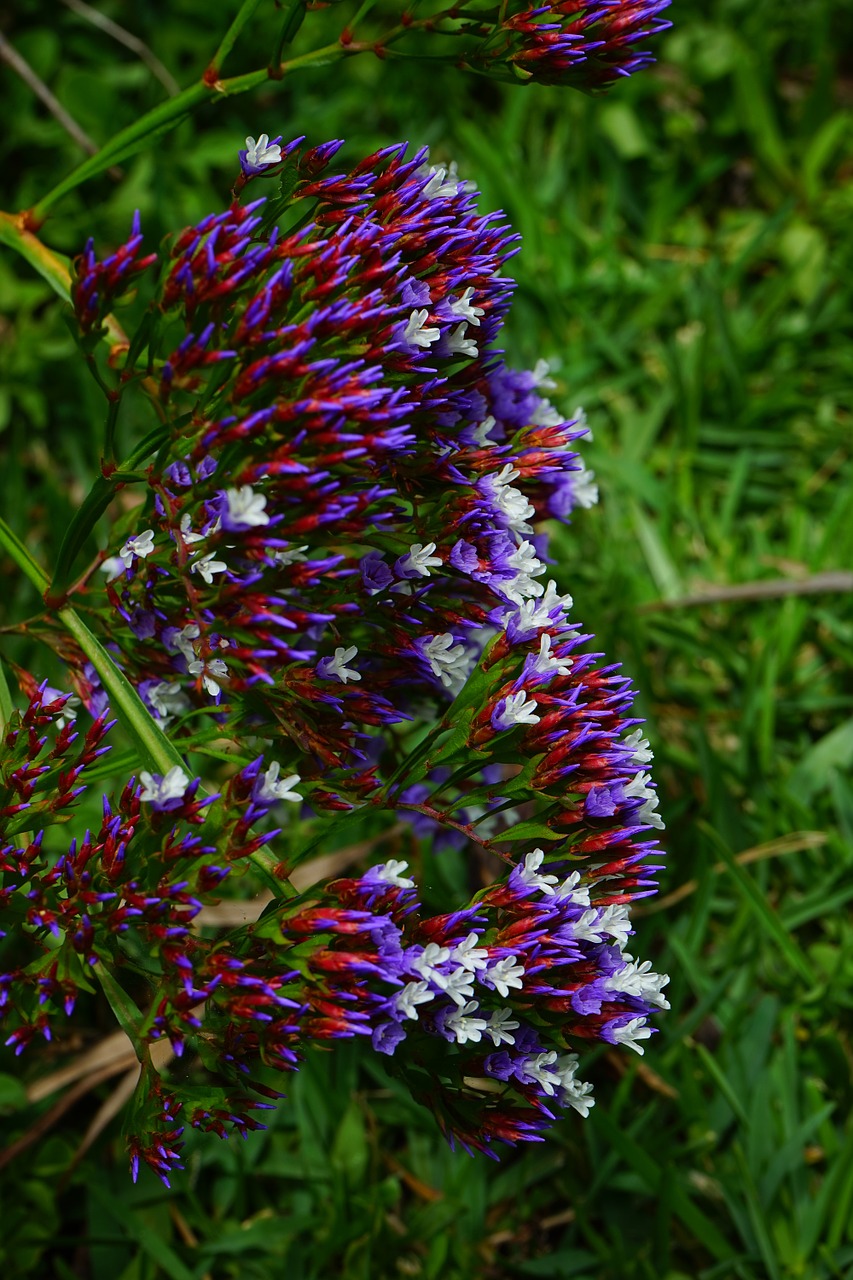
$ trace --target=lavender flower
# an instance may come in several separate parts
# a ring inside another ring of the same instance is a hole
[[[566,420],[547,399],[547,365],[522,373],[505,366],[497,346],[514,285],[502,272],[518,243],[500,217],[480,214],[471,185],[402,146],[384,148],[342,174],[325,172],[338,143],[304,150],[298,141],[280,148],[285,197],[232,205],[177,236],[153,305],[186,334],[153,370],[170,435],[149,472],[149,495],[119,553],[124,572],[103,584],[99,615],[125,673],[177,745],[207,728],[239,763],[218,797],[181,768],[129,782],[118,802],[106,799],[101,830],[81,836],[51,861],[38,849],[4,849],[14,880],[4,904],[26,914],[44,961],[13,968],[3,981],[25,995],[7,1007],[15,1047],[42,1033],[81,988],[79,967],[53,972],[54,949],[37,930],[70,937],[76,965],[111,965],[119,937],[132,930],[161,967],[144,1014],[142,1039],[196,1047],[219,1093],[197,1097],[147,1081],[131,1148],[164,1178],[180,1152],[177,1104],[198,1128],[248,1130],[265,1089],[261,1067],[294,1070],[311,1043],[359,1036],[396,1063],[416,1094],[423,1090],[417,1063],[441,1062],[440,1079],[424,1098],[452,1141],[491,1153],[496,1143],[539,1139],[561,1108],[588,1114],[592,1091],[578,1080],[579,1051],[588,1040],[642,1050],[666,980],[630,951],[630,900],[655,891],[657,801],[629,681],[589,652],[567,596],[547,576],[547,543],[538,522],[590,502],[593,486],[574,445],[589,432],[582,415]],[[300,898],[287,895],[282,878],[300,849],[316,847],[351,815],[383,834],[404,820],[413,837],[492,851],[505,872],[470,901],[432,918],[419,905],[417,873],[395,858]],[[283,882],[277,905],[247,929],[212,938],[189,927],[211,893],[256,865],[260,859],[267,882]],[[21,805],[37,794],[45,765],[41,746],[9,781]],[[74,675],[80,696],[94,709],[104,693],[82,659]]]

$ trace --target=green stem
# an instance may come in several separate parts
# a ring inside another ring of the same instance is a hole
[[[110,655],[74,609],[68,606],[58,610],[57,617],[75,639],[95,669],[109,698],[111,707],[138,748],[146,766],[164,775],[175,765],[183,767],[183,759],[171,742],[158,727],[131,684],[115,665]],[[7,523],[0,516],[0,543],[41,593],[45,594],[50,584],[47,575]]]
[[[44,593],[50,584],[47,575],[33,558],[24,544],[1,516],[0,518],[0,544],[34,585],[40,594]]]
[[[286,7],[279,34],[270,62],[271,67],[276,68],[281,64],[285,46],[291,43],[301,26],[306,14],[306,0],[291,0]]]
[[[63,196],[88,179],[102,172],[120,159],[126,158],[142,147],[151,134],[173,127],[197,106],[215,96],[214,89],[200,81],[145,114],[129,126],[115,134],[96,154],[79,165],[31,209],[31,218],[37,224],[42,221],[51,207]]]
[[[144,479],[136,471],[169,437],[168,427],[157,427],[147,434],[134,451],[108,476],[99,476],[81,505],[75,513],[66,529],[59,551],[55,570],[46,602],[50,607],[62,602],[72,582],[72,574],[77,556],[121,486]]]
[[[236,42],[242,29],[251,18],[262,0],[243,0],[239,10],[222,39],[209,65],[209,71],[217,73]]]
[[[74,609],[67,605],[58,611],[57,615],[62,624],[74,638],[95,669],[108,696],[111,709],[118,717],[138,748],[144,764],[161,775],[176,766],[184,768],[184,761],[174,745],[158,727],[129,681],[114,663],[110,655]]]
[[[4,668],[2,662],[0,662],[0,734],[2,734],[9,722],[14,711],[14,707]]]
[[[274,868],[280,863],[266,846],[249,855],[249,860],[253,865],[259,876],[273,894],[275,899],[291,899],[298,896],[298,891],[294,888],[289,879],[284,879],[275,874]]]
[[[265,68],[211,83],[200,81],[148,112],[112,138],[93,156],[78,166],[33,207],[29,216],[33,224],[39,224],[58,200],[85,181],[140,150],[147,140],[155,134],[161,134],[173,128],[202,103],[216,101],[245,92],[271,80],[270,68]],[[310,65],[320,65],[342,58],[348,51],[336,42],[282,63],[276,74],[276,78]],[[362,52],[359,47],[349,52]]]

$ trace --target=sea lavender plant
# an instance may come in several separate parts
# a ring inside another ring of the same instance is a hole
[[[666,30],[671,24],[659,16],[671,0],[560,0],[531,7],[523,0],[505,0],[501,3],[459,1],[448,7],[440,3],[422,4],[405,9],[394,21],[383,5],[374,8],[369,20],[344,29],[340,44],[351,53],[372,50],[380,57],[428,57],[434,62],[443,59],[459,68],[488,78],[519,83],[540,83],[598,93],[653,62],[652,53],[636,46]]]
[[[12,925],[0,986],[8,1040],[18,1052],[72,1013],[77,996],[98,981],[144,1064],[128,1127],[132,1165],[145,1160],[165,1181],[180,1156],[182,1122],[219,1133],[250,1131],[313,1043],[362,1036],[433,1110],[450,1140],[492,1154],[495,1142],[539,1139],[562,1108],[588,1114],[592,1088],[578,1080],[578,1050],[591,1040],[643,1050],[666,980],[630,955],[629,901],[655,890],[657,801],[629,681],[593,654],[548,572],[546,519],[564,520],[595,500],[595,484],[573,447],[588,431],[582,412],[567,421],[545,396],[549,370],[512,371],[497,346],[514,285],[502,271],[518,242],[499,215],[481,215],[472,185],[403,146],[386,147],[343,173],[327,172],[340,143],[315,146],[248,138],[231,206],[179,234],[164,257],[142,254],[138,222],[127,245],[101,262],[90,245],[79,260],[73,298],[83,341],[95,340],[115,297],[159,266],[159,279],[120,379],[142,378],[162,420],[148,468],[114,472],[146,489],[85,592],[89,619],[156,723],[183,752],[202,750],[231,763],[202,779],[184,767],[142,772],[104,802],[100,829],[69,840],[39,829],[72,806],[105,743],[109,697],[86,651],[60,641],[78,693],[95,720],[80,751],[69,699],[25,679],[29,708],[6,728],[2,911]],[[300,861],[351,832],[369,836],[374,855],[360,874],[295,895],[286,878]],[[416,885],[421,839],[467,854],[473,895],[434,914]],[[272,902],[260,919],[230,932],[205,927],[204,908],[241,888],[267,886]],[[179,1081],[158,1074],[149,1054],[159,1040],[197,1067]],[[247,187],[272,179],[272,195],[241,202]]]

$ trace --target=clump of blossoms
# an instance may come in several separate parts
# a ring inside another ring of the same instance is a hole
[[[145,1065],[130,1127],[131,1154],[165,1177],[179,1158],[181,1125],[246,1132],[312,1043],[360,1035],[391,1062],[452,1138],[472,1150],[541,1136],[561,1109],[589,1112],[591,1087],[578,1078],[578,1051],[591,1040],[643,1050],[666,980],[631,954],[629,901],[655,891],[657,800],[629,681],[593,654],[549,572],[544,519],[566,520],[597,495],[574,444],[588,433],[582,413],[569,421],[547,400],[547,365],[522,373],[507,367],[497,346],[514,285],[502,270],[518,243],[499,215],[481,215],[471,184],[402,145],[383,149],[341,174],[327,171],[340,143],[310,148],[266,136],[248,140],[236,189],[274,176],[273,195],[232,204],[175,237],[137,345],[164,424],[146,478],[147,499],[125,519],[102,581],[86,588],[90,614],[151,716],[180,750],[203,748],[234,762],[217,788],[181,768],[142,774],[104,804],[103,825],[56,854],[14,844],[14,825],[3,853],[13,882],[5,900],[40,956],[5,975],[11,1043],[23,1048],[94,974],[110,999],[132,987],[140,1006],[130,1030]],[[352,831],[407,854],[296,897],[285,879],[300,859]],[[425,908],[416,884],[420,840],[454,845],[487,880],[470,900]],[[31,803],[51,738],[25,725],[70,713],[66,702],[31,688],[31,707],[10,735],[27,760],[6,776],[12,806]],[[246,873],[263,874],[275,902],[254,925],[212,935],[192,921]],[[162,1038],[205,1066],[207,1085],[171,1084],[147,1063],[149,1045]],[[99,751],[107,700],[93,667],[74,657],[76,689],[100,727],[87,750]],[[103,321],[87,279],[99,266],[89,251],[78,266],[79,324],[90,333]]]
[[[434,60],[442,58],[463,70],[514,83],[541,83],[595,93],[605,91],[620,79],[646,67],[655,60],[649,51],[638,46],[668,29],[671,24],[660,16],[671,0],[557,0],[532,7],[523,0],[506,0],[502,3],[420,5],[403,11],[396,24],[386,29],[384,8],[375,9],[366,28],[363,22],[343,32],[340,43],[353,53],[372,49],[381,57],[394,56],[398,48],[408,57],[427,56]]]

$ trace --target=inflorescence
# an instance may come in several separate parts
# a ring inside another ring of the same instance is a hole
[[[169,430],[147,474],[147,494],[86,597],[119,665],[180,751],[215,743],[214,756],[234,755],[216,787],[178,768],[129,780],[118,799],[104,799],[101,829],[72,841],[18,835],[63,816],[105,744],[107,697],[82,653],[74,664],[75,688],[95,720],[81,749],[66,698],[31,685],[29,710],[8,729],[0,906],[33,952],[0,977],[8,1040],[20,1050],[72,1011],[78,991],[118,982],[141,1003],[133,1034],[143,1058],[156,1039],[204,1064],[206,1085],[175,1085],[145,1066],[131,1122],[130,1150],[165,1179],[179,1158],[181,1125],[245,1133],[313,1042],[360,1036],[393,1064],[455,1142],[491,1153],[494,1142],[540,1138],[561,1108],[588,1114],[592,1087],[578,1079],[578,1050],[590,1040],[642,1050],[667,980],[631,955],[629,901],[655,891],[657,799],[629,680],[595,656],[570,616],[572,602],[549,577],[545,519],[565,520],[597,496],[574,445],[589,433],[581,412],[569,421],[547,400],[548,370],[512,371],[496,346],[514,287],[502,270],[519,245],[500,215],[480,214],[472,185],[403,146],[386,147],[342,174],[327,172],[340,143],[311,147],[248,138],[237,188],[271,179],[269,197],[234,203],[176,236],[147,316],[147,378]],[[136,226],[127,247],[100,263],[90,247],[79,262],[75,302],[82,330],[95,333],[124,282],[151,270]],[[348,828],[403,853],[295,897],[285,876],[332,831],[340,839]],[[465,851],[473,895],[434,915],[416,885],[420,838]],[[203,908],[260,869],[275,896],[260,920],[233,931],[205,927]]]

